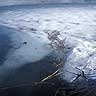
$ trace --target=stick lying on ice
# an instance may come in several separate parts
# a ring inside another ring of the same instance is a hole
[[[60,69],[57,70],[53,73],[42,80],[41,81],[42,83],[47,80],[53,77],[58,73]]]

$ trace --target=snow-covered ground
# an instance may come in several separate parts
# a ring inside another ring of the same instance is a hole
[[[75,67],[78,67],[85,71],[85,73],[92,73],[90,74],[96,73],[96,63],[95,65],[96,57],[96,16],[96,12],[95,8],[78,8],[72,7],[68,8],[56,7],[58,8],[53,8],[25,9],[14,10],[10,10],[3,12],[0,13],[0,25],[9,26],[7,27],[13,28],[30,36],[26,40],[31,43],[28,46],[24,47],[26,51],[26,53],[22,51],[22,49],[23,47],[14,52],[14,55],[16,52],[17,56],[22,53],[24,54],[28,54],[23,58],[21,58],[22,61],[27,59],[30,61],[29,59],[36,60],[34,59],[42,57],[44,56],[50,52],[51,52],[47,45],[49,42],[47,38],[47,34],[46,32],[54,30],[60,31],[61,37],[61,38],[65,38],[66,36],[65,46],[73,47],[72,48],[72,50],[67,58],[67,60],[63,68],[64,73],[61,77],[66,80],[68,81],[72,80],[71,81],[75,78],[75,75],[67,72],[66,70],[69,70],[76,73],[80,73],[79,72]],[[9,62],[11,57],[7,60],[5,61],[5,65],[10,67],[8,63]],[[40,50],[38,51],[35,51],[33,47],[36,47]],[[39,51],[40,56],[37,57],[37,55]],[[44,43],[47,47],[46,48],[41,46],[44,46]],[[11,58],[13,58],[12,63],[13,64],[14,62],[14,57]],[[29,52],[30,50],[29,49],[33,50],[32,51],[31,53]],[[29,55],[30,55],[30,58],[26,56]],[[40,46],[38,42],[38,41],[40,41]],[[23,39],[27,37],[25,36],[24,36]],[[12,67],[15,66],[15,65],[12,65]],[[32,42],[32,46],[31,48],[31,44]],[[43,47],[43,51],[42,49]]]

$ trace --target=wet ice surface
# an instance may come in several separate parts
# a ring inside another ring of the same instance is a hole
[[[38,40],[44,43],[40,43],[42,44],[46,44],[46,46],[49,42],[47,38],[47,31],[55,30],[60,31],[61,35],[61,38],[66,38],[65,46],[67,47],[67,46],[71,47],[72,51],[68,52],[71,54],[67,57],[64,67],[62,69],[64,72],[64,74],[62,74],[61,78],[66,80],[70,82],[76,77],[75,75],[68,72],[66,70],[77,73],[79,73],[79,71],[74,67],[78,67],[81,69],[85,71],[85,73],[96,74],[96,63],[95,65],[96,59],[96,50],[95,46],[96,42],[96,12],[95,8],[91,7],[87,8],[81,7],[70,7],[68,8],[56,7],[54,8],[28,9],[9,10],[0,13],[0,25],[2,25],[10,27],[15,29],[21,32],[23,32],[31,36],[32,40],[33,46],[36,46],[32,39],[36,40],[34,41]],[[14,52],[17,53],[17,52],[21,54],[25,54],[22,50],[22,48],[18,50]],[[47,52],[46,56],[49,52],[50,51],[48,51],[41,51],[42,54]],[[40,54],[40,57],[35,57],[35,55],[31,57],[34,59],[42,57]],[[39,47],[43,45],[37,45],[37,47],[42,49],[44,47]],[[30,45],[27,47],[24,48],[29,52],[27,49],[28,47],[32,47]],[[11,59],[9,58],[7,58],[9,59],[5,61],[5,65],[7,61]],[[35,54],[37,54],[37,51],[35,51]],[[34,49],[35,48],[31,49],[33,51]],[[30,42],[31,43],[30,38],[30,40],[28,39]],[[27,59],[30,61],[28,57]],[[89,78],[93,78],[93,79],[95,78],[91,77]],[[47,49],[50,50],[50,49],[51,48]],[[27,56],[29,54],[28,52]],[[30,56],[32,55],[31,53]],[[24,38],[26,38],[25,36]],[[14,66],[13,64],[12,66]],[[25,57],[26,59],[26,56]]]
[[[1,83],[5,81],[3,80],[5,80],[7,76],[12,76],[12,75],[16,70],[16,69],[20,68],[25,65],[28,64],[30,65],[30,63],[39,61],[40,60],[50,53],[52,51],[51,47],[47,46],[49,45],[45,43],[44,42],[37,39],[28,34],[20,32],[14,29],[3,26],[0,26],[0,34],[4,34],[5,31],[5,37],[7,34],[10,38],[10,42],[9,43],[8,39],[3,36],[2,42],[1,40],[1,43],[0,44],[3,44],[0,48],[2,49],[0,51],[4,53],[0,54],[0,56],[1,60],[0,61],[2,60],[3,60],[3,63],[0,62],[1,66],[0,64],[0,86],[3,84]],[[26,41],[28,43],[25,45],[22,43],[24,42]],[[6,43],[3,39],[8,40],[7,41],[7,44]],[[11,50],[9,50],[7,52],[7,47]],[[7,59],[3,59],[2,56],[6,58]],[[6,50],[4,52],[4,49],[5,48]],[[3,47],[5,47],[3,49],[2,47]],[[6,54],[6,55],[3,54],[7,53]],[[0,35],[1,36],[2,38],[2,35]],[[8,46],[9,45],[10,43],[10,46]],[[4,44],[5,46],[3,46]],[[6,84],[6,81],[5,82]]]

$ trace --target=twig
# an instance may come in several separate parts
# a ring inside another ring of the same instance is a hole
[[[53,76],[57,74],[55,73],[58,73],[60,69],[57,70],[53,73],[42,80],[41,79],[41,83],[42,83],[47,80],[53,77],[55,77]]]
[[[64,64],[62,60],[60,63],[55,66],[57,67],[62,66]]]
[[[64,64],[63,61],[59,61],[61,62],[58,64],[57,63],[53,63],[55,66],[56,67],[62,66]]]
[[[60,72],[56,74],[55,73],[54,77],[58,76],[64,73],[62,72]]]

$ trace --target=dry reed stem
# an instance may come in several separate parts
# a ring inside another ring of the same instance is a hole
[[[41,83],[42,83],[47,80],[53,77],[58,73],[60,69],[57,70],[50,75],[45,78],[42,80],[41,79]]]
[[[64,73],[62,72],[60,72],[56,74],[55,73],[54,77],[58,76]]]
[[[55,66],[57,67],[62,66],[64,64],[62,60],[60,63]]]

